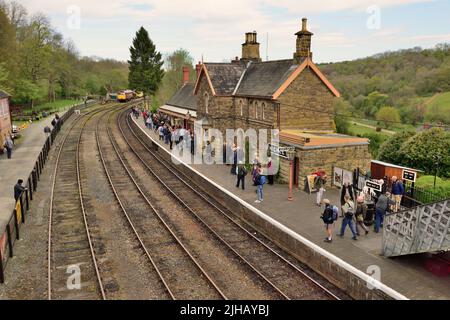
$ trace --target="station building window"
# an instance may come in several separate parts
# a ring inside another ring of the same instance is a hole
[[[204,95],[205,112],[207,114],[209,114],[209,95],[206,91]]]

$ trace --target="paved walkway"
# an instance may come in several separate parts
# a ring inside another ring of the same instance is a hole
[[[264,190],[264,202],[260,204],[255,204],[256,197],[255,189],[252,185],[250,175],[246,179],[246,191],[236,188],[236,177],[230,174],[231,166],[221,165],[191,165],[197,170],[239,197],[299,234],[304,237],[362,271],[366,273],[369,266],[379,266],[381,271],[381,282],[412,299],[450,299],[450,277],[438,278],[427,271],[423,266],[424,261],[427,255],[419,255],[389,259],[381,256],[381,234],[375,234],[371,228],[368,236],[361,236],[357,241],[351,240],[351,233],[348,228],[344,238],[335,237],[331,244],[323,242],[326,236],[323,223],[320,217],[322,210],[315,205],[315,194],[310,195],[300,190],[294,190],[294,202],[287,201],[288,189],[287,185],[265,185]],[[329,188],[324,195],[335,204],[339,204],[339,190]],[[154,139],[158,143],[160,143],[157,136],[152,130],[145,129]],[[336,233],[341,226],[341,218],[335,228]],[[141,127],[145,128],[141,117],[138,122]],[[168,145],[162,145],[167,149]]]
[[[12,159],[7,159],[6,154],[0,156],[0,234],[5,228],[6,220],[10,218],[14,206],[13,187],[17,182],[18,179],[22,179],[26,182],[32,170],[45,142],[46,138],[43,127],[48,126],[52,128],[51,123],[54,117],[51,116],[38,122],[31,123],[26,129],[21,132],[22,138],[13,150]],[[60,115],[61,117],[64,113],[63,111]]]

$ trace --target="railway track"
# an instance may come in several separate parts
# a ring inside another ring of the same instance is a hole
[[[75,120],[64,137],[57,154],[56,164],[54,168],[50,199],[48,229],[48,299],[91,299],[106,298],[96,259],[85,211],[80,180],[79,155],[79,148],[84,126],[93,116],[102,111],[101,109],[95,109],[83,115]]]
[[[261,278],[283,298],[288,299],[328,299],[339,300],[341,296],[339,290],[331,290],[321,284],[316,275],[304,271],[281,253],[268,239],[256,234],[252,228],[233,217],[232,213],[212,199],[199,188],[195,186],[172,165],[163,159],[155,152],[147,146],[140,133],[135,133],[130,124],[130,117],[124,111],[117,119],[117,126],[130,151],[138,158],[149,174],[153,176],[164,189],[177,202],[206,230],[220,242],[249,268]],[[343,298],[349,298],[343,294]]]
[[[96,130],[97,142],[102,163],[112,189],[127,221],[141,247],[165,288],[168,296],[172,299],[227,299],[206,271],[198,264],[197,260],[184,245],[162,218],[157,208],[153,206],[140,187],[127,167],[112,135],[107,121],[99,122]]]

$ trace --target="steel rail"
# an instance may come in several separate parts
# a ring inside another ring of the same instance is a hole
[[[125,163],[117,147],[108,125],[106,125],[106,128],[109,139],[120,162],[127,173],[127,174],[142,197],[155,214],[160,222],[162,223],[165,228],[175,240],[178,244],[189,257],[194,264],[197,268],[205,277],[208,281],[219,294],[223,299],[228,300],[226,296],[214,281],[203,268],[189,251],[186,247],[167,224],[161,216],[159,212],[153,205],[144,193]],[[110,119],[113,113],[110,113],[106,124],[110,123]],[[177,298],[171,294],[174,299]],[[123,211],[124,209],[122,205]],[[161,274],[162,280],[163,278]]]
[[[186,186],[205,201],[217,210],[223,215],[233,224],[247,234],[247,236],[256,241],[263,246],[280,259],[286,263],[297,272],[321,290],[332,299],[337,300],[341,299],[313,278],[270,247],[251,232],[239,224],[227,214],[224,210],[220,208],[180,176],[180,174],[184,176],[184,174],[168,166],[165,161],[145,144],[140,137],[136,135],[130,124],[129,113],[130,112],[126,111],[126,121],[129,129],[132,134],[149,153],[161,164],[171,172]],[[144,164],[158,179],[178,200],[180,198],[174,193],[160,178],[155,175],[154,170],[151,169],[140,156],[138,156]],[[184,204],[185,204],[183,200],[179,200]],[[123,135],[124,135],[123,129],[121,130]],[[248,225],[244,220],[243,222]]]
[[[254,272],[260,277],[272,288],[286,300],[291,300],[288,296],[263,274],[250,262],[233,248],[232,246],[215,231],[184,201],[165,183],[161,176],[156,173],[142,158],[126,137],[120,124],[119,116],[118,119],[118,125],[124,139],[131,150],[141,162],[151,173],[165,188],[177,201],[199,221],[201,225],[202,225],[229,250]],[[158,158],[158,162],[160,162]],[[173,173],[172,171],[169,172]]]
[[[103,153],[100,146],[99,135],[99,122],[96,127],[96,136],[97,146],[102,164],[104,170],[108,179],[109,184],[121,209],[125,216],[133,232],[146,256],[150,262],[157,273],[165,288],[173,300],[175,300],[175,298],[169,287],[167,283],[146,247],[143,241],[122,202],[118,194],[113,182],[109,171],[106,165],[106,161],[105,161]]]
[[[51,189],[49,209],[48,234],[48,246],[47,250],[48,268],[47,272],[48,282],[48,300],[52,300],[52,265],[51,261],[52,257],[52,229],[54,194],[55,194],[56,178],[58,171],[62,151],[66,143],[67,139],[76,125],[83,119],[88,116],[90,117],[83,123],[83,128],[92,116],[102,111],[101,109],[96,109],[89,112],[74,120],[74,123],[72,124],[59,147],[54,170],[53,175],[53,179]],[[99,284],[101,289],[102,297],[105,298],[103,286],[99,277],[99,273],[97,273],[97,278],[100,282]],[[85,229],[88,236],[88,241],[90,241],[89,229]],[[93,254],[91,243],[90,242],[91,254]],[[79,144],[81,137],[81,130],[78,142]],[[78,160],[78,144],[77,146],[77,162]],[[92,256],[93,261],[95,261],[95,256],[96,255]],[[78,175],[78,162],[77,164],[77,177]],[[81,197],[80,202],[82,203]],[[96,268],[96,273],[98,270]]]

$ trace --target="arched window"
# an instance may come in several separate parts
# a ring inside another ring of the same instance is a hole
[[[205,113],[208,114],[209,112],[209,96],[208,92],[205,92],[204,97]]]
[[[266,104],[264,103],[263,102],[261,107],[262,111],[262,119],[265,120],[265,112]]]
[[[257,102],[255,100],[254,104],[255,114],[255,119],[258,119],[258,110],[259,106]]]
[[[243,101],[241,100],[239,100],[239,104],[240,116],[243,117]]]

